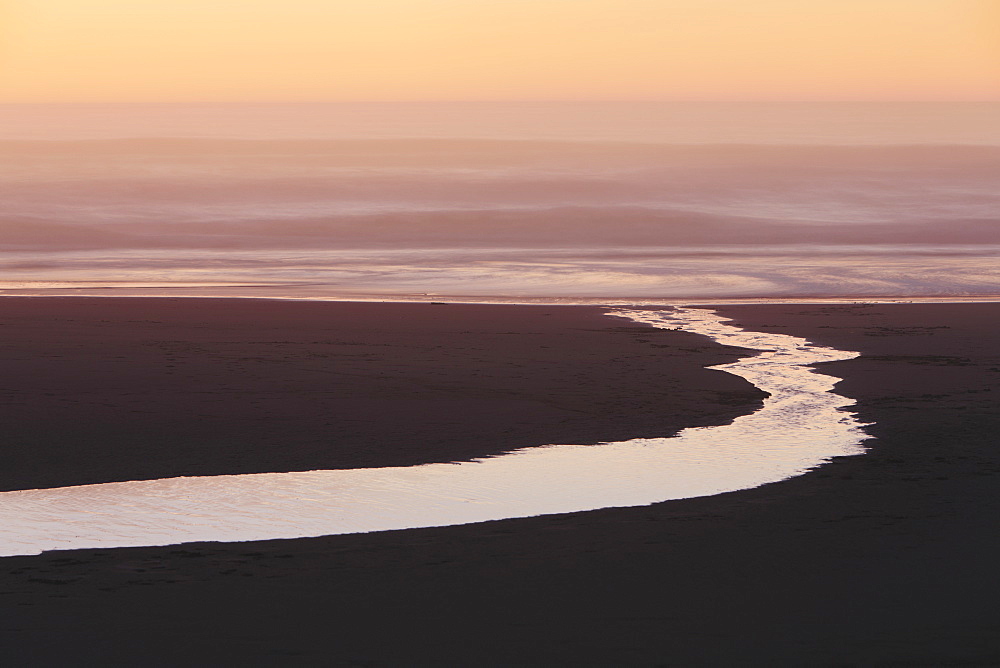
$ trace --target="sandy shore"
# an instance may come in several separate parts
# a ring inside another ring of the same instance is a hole
[[[0,490],[23,489],[178,476],[414,465],[487,456],[517,448],[557,443],[583,444],[671,434],[686,426],[719,424],[755,408],[763,395],[744,381],[703,366],[735,360],[743,354],[682,332],[668,332],[605,316],[604,308],[307,302],[227,299],[59,298],[7,298],[0,301],[0,325],[4,347],[0,370],[0,418],[8,445],[0,475]]]
[[[749,328],[788,333],[863,353],[861,359],[827,365],[876,437],[867,456],[842,459],[805,476],[753,490],[647,506],[433,529],[285,541],[66,552],[2,559],[0,660],[9,665],[359,665],[927,665],[999,665],[1000,656],[998,500],[1000,381],[1000,304],[727,306],[721,310]],[[667,433],[695,424],[716,424],[753,409],[758,395],[741,380],[701,368],[737,354],[690,335],[635,327],[588,307],[544,307],[321,304],[223,300],[3,300],[4,490],[162,476],[448,461],[550,442],[589,442]]]

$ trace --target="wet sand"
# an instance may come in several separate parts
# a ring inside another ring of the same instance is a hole
[[[396,466],[470,459],[526,447],[557,443],[584,444],[672,434],[684,427],[723,423],[758,406],[763,394],[741,379],[702,367],[738,359],[745,351],[727,349],[692,334],[665,331],[606,316],[604,308],[306,302],[238,299],[16,298],[1,299],[0,418],[8,445],[0,472],[0,491],[179,476]]]
[[[746,327],[792,334],[864,354],[861,359],[825,365],[871,426],[870,454],[842,459],[805,476],[751,490],[655,505],[433,529],[254,543],[76,551],[4,559],[0,593],[4,614],[0,659],[8,665],[710,665],[998,665],[1000,659],[998,499],[999,449],[1000,304],[728,306],[720,309]],[[179,300],[36,300],[3,300],[3,388],[10,393],[2,423],[18,436],[5,442],[4,489],[169,475],[225,473],[323,466],[367,466],[450,460],[509,449],[511,442],[594,442],[723,421],[753,409],[758,395],[738,379],[698,368],[736,355],[686,333],[638,329],[586,308],[318,304]],[[172,424],[178,414],[201,415],[197,430]],[[122,410],[141,410],[127,428],[119,425]],[[115,390],[85,398],[84,389],[98,386]],[[152,446],[137,446],[136,433],[151,437]],[[275,433],[295,435],[275,446]],[[455,400],[460,409],[433,408]]]

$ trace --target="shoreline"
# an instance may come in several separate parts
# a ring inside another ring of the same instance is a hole
[[[163,548],[73,551],[4,559],[0,591],[12,614],[4,621],[0,655],[13,665],[398,665],[605,665],[748,666],[921,665],[988,666],[1000,663],[1000,586],[994,572],[1000,557],[996,487],[1000,466],[994,435],[1000,431],[998,307],[994,304],[763,305],[717,308],[746,329],[794,334],[821,344],[863,352],[860,359],[823,365],[841,379],[836,391],[859,401],[855,409],[874,437],[865,456],[840,458],[805,475],[754,489],[633,508],[613,509],[440,528],[236,544],[205,543]],[[635,375],[617,375],[619,363],[641,372],[652,362],[626,332],[607,333],[613,350],[635,349],[634,362],[610,356],[590,370],[608,393],[631,387],[642,398]],[[509,327],[543,311],[489,306],[498,319],[482,322],[480,333]],[[656,353],[678,352],[677,362],[703,363],[710,351],[676,340]]]

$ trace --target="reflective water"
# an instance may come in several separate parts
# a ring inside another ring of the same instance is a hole
[[[862,453],[865,434],[851,413],[841,410],[854,402],[831,391],[838,379],[816,372],[807,365],[856,357],[856,353],[817,346],[793,336],[745,331],[725,323],[726,319],[707,309],[680,308],[673,311],[618,310],[613,315],[663,328],[676,328],[705,335],[721,343],[763,351],[756,355],[714,368],[743,377],[770,394],[761,409],[724,426],[686,429],[675,437],[642,439],[588,446],[556,445],[514,451],[497,457],[468,462],[395,468],[341,470],[167,479],[0,493],[0,555],[35,554],[43,550],[176,544],[195,541],[247,541],[449,525],[613,507],[634,506],[754,487],[800,474],[836,456]]]
[[[311,250],[63,251],[56,257],[38,252],[6,252],[0,265],[0,295],[59,296],[168,296],[296,298],[348,300],[437,301],[661,304],[687,298],[718,303],[725,299],[908,298],[968,298],[995,299],[1000,293],[1000,244],[968,246],[886,244],[830,247],[786,246],[754,246],[705,248],[617,247],[562,250],[530,248],[508,249]]]

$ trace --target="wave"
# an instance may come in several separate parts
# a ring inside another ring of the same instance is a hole
[[[398,140],[238,140],[149,138],[106,141],[0,141],[0,247],[6,254],[2,280],[185,283],[204,281],[312,281],[331,294],[442,293],[446,294],[644,296],[803,294],[997,294],[996,245],[1000,244],[1000,147],[955,145],[826,146],[822,145],[674,144],[580,141],[424,139]],[[352,251],[378,251],[363,261],[352,259]],[[640,260],[633,250],[652,249],[649,260]],[[463,250],[445,257],[435,251]]]
[[[0,226],[0,248],[11,250],[59,251],[88,249],[197,248],[209,249],[386,248],[477,248],[482,247],[589,248],[597,246],[718,247],[770,245],[774,246],[903,244],[922,245],[1000,244],[1000,218],[867,224],[803,223],[682,211],[652,210],[640,207],[564,207],[528,210],[417,211],[276,220],[272,218],[233,221],[219,220],[195,222],[146,221],[140,225],[55,222],[28,218],[3,220]]]

